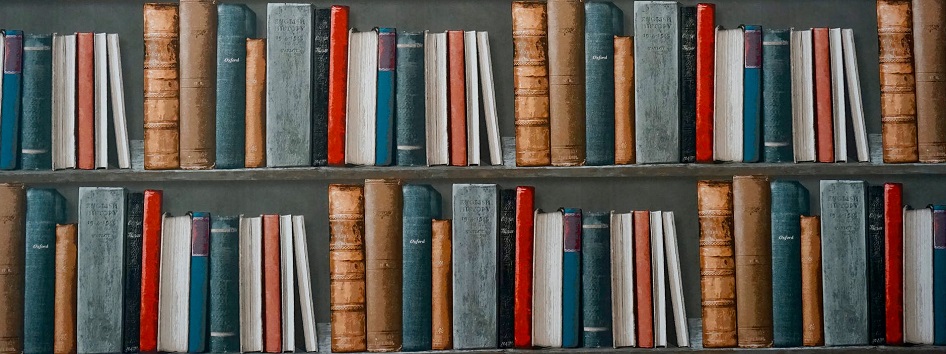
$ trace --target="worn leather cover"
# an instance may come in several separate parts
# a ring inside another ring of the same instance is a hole
[[[124,252],[123,242],[125,237],[126,217],[126,192],[124,188],[116,187],[80,187],[78,192],[78,247],[77,256],[77,321],[76,332],[78,353],[114,353],[122,351],[122,323]]]
[[[124,256],[123,311],[122,315],[123,330],[123,350],[127,353],[135,353],[139,351],[141,292],[142,258],[142,245],[144,202],[144,193],[129,193],[126,202],[126,222],[124,240]]]
[[[610,348],[613,344],[612,325],[611,250],[610,212],[587,212],[583,212],[581,241],[582,255],[581,267],[582,277],[582,323],[583,329],[582,342],[584,347],[589,348],[605,347]]]
[[[24,267],[22,273],[23,279],[30,279],[22,287],[22,308],[14,307],[10,309],[10,314],[23,314],[3,324],[7,329],[3,339],[5,348],[10,348],[19,345],[17,336],[22,335],[22,352],[27,353],[47,353],[53,350],[54,341],[55,247],[56,224],[64,223],[66,215],[65,199],[55,189],[41,189],[31,188],[26,191],[25,222],[25,246]],[[7,203],[4,208],[10,208]],[[5,349],[5,352],[14,352]]]
[[[375,165],[380,166],[392,165],[394,159],[395,141],[395,128],[396,62],[396,29],[388,27],[375,28],[378,35],[378,56],[376,110],[376,122]]]
[[[698,3],[697,8],[697,28],[696,33],[697,37],[696,96],[696,162],[713,163],[714,90],[715,78],[715,3]]]
[[[191,230],[189,298],[188,309],[188,352],[199,353],[205,350],[207,340],[209,286],[209,258],[211,215],[206,212],[191,212],[192,225]]]
[[[825,344],[829,346],[854,345],[868,345],[868,304],[866,230],[866,185],[864,181],[846,180],[821,180],[820,187],[822,252],[824,256],[822,260],[822,274],[824,294],[824,334]]]
[[[209,329],[208,352],[240,352],[240,293],[239,272],[233,270],[240,269],[239,238],[239,217],[213,215],[210,231],[209,278]]]
[[[431,320],[432,274],[432,227],[431,220],[441,217],[442,202],[440,194],[432,186],[424,184],[407,184],[402,187],[403,195],[403,236],[401,240],[403,255],[402,277],[403,281],[402,304],[402,328],[403,334],[402,351],[416,351],[431,350],[432,334]]]
[[[636,331],[638,348],[654,348],[654,340],[652,284],[650,232],[650,211],[633,211],[634,241],[634,275],[636,310],[635,316],[637,321]]]
[[[410,32],[400,31],[397,35],[396,60],[396,82],[395,95],[396,163],[400,166],[426,166],[425,94],[424,61],[424,32]]]
[[[55,265],[56,263],[55,281],[53,347],[53,352],[57,354],[69,354],[76,353],[76,339],[75,335],[76,323],[76,283],[77,261],[77,224],[72,224],[56,225]]]
[[[25,170],[51,170],[51,125],[52,109],[51,105],[52,93],[52,36],[48,34],[29,34],[24,37],[23,60],[22,107],[22,121],[19,139],[20,145],[20,155],[19,166]]]
[[[564,250],[562,264],[562,272],[563,276],[562,285],[562,348],[573,348],[580,345],[581,331],[581,252],[582,226],[582,210],[575,208],[561,208],[563,214]]]
[[[95,168],[95,128],[94,105],[94,40],[93,33],[76,33],[77,41],[76,81],[77,79],[76,99],[77,111],[76,116],[77,168],[90,170]]]
[[[19,30],[5,30],[4,44],[3,71],[3,80],[2,87],[3,95],[2,110],[0,110],[0,169],[9,170],[15,169],[19,161],[20,144],[19,140],[21,107],[23,51],[23,32]]]
[[[349,36],[348,30],[349,22],[349,6],[333,5],[331,9],[329,50],[328,99],[328,165],[340,166],[345,164],[345,135],[347,100],[347,88]]]
[[[314,8],[315,16],[313,34],[313,62],[312,129],[312,166],[325,166],[328,162],[328,102],[329,98],[330,34],[331,8]]]
[[[452,31],[447,31],[447,53],[448,61],[447,72],[448,76],[449,138],[450,164],[454,166],[464,166],[468,165],[467,152],[467,131],[466,110],[464,44],[463,31]]]
[[[263,330],[264,352],[271,353],[277,353],[282,351],[281,324],[281,288],[279,248],[279,215],[266,214],[262,216],[262,256],[263,262],[262,266],[263,280]]]
[[[260,168],[266,166],[266,70],[267,66],[266,59],[266,39],[257,39],[247,38],[246,43],[246,99],[245,128],[245,168]]]
[[[516,225],[515,262],[514,319],[514,347],[523,349],[532,347],[532,299],[533,271],[534,219],[533,214],[535,209],[534,200],[535,188],[530,186],[517,186],[516,191],[516,211],[515,221]]]
[[[830,56],[828,33],[828,28],[812,28],[813,57],[815,112],[815,134],[818,162],[834,162],[834,134],[833,129]]]
[[[244,4],[219,4],[217,11],[216,91],[216,112],[215,137],[216,147],[215,168],[241,168],[245,166],[246,127],[247,79],[246,75],[249,68],[247,61],[247,38],[256,36],[256,14]]]
[[[800,237],[800,216],[809,214],[810,203],[808,190],[797,181],[781,180],[772,180],[771,185],[771,213],[772,293],[773,347],[797,347],[802,345],[802,305]]]
[[[618,13],[623,21],[623,12],[610,2],[585,2],[585,25],[584,29],[585,55],[585,119],[586,165],[613,165],[615,161],[615,111],[614,100],[615,94],[614,37],[624,30],[614,27],[615,23],[611,20],[614,13]]]
[[[0,250],[0,267],[6,271],[0,274],[0,353],[16,353],[23,350],[24,279],[25,255],[25,225],[27,205],[27,196],[25,187],[21,184],[0,184],[0,230],[0,244],[4,245]]]
[[[913,10],[912,15],[914,40],[913,44],[916,87],[916,113],[918,157],[920,162],[934,163],[946,161],[946,100],[942,100],[942,93],[946,91],[946,28],[943,24],[946,20],[946,0],[913,0]]]
[[[215,166],[215,111],[216,63],[217,29],[217,11],[216,0],[180,0],[180,163],[182,169],[209,169]]]
[[[516,282],[515,275],[516,261],[515,257],[516,239],[516,189],[501,189],[500,194],[499,246],[499,272],[498,277],[499,295],[498,314],[499,348],[514,348],[514,311]]]
[[[448,350],[453,348],[452,334],[452,306],[453,302],[452,291],[452,220],[432,220],[432,300],[431,304],[432,322],[432,334],[431,349],[436,350]]]
[[[141,263],[142,268],[141,279],[141,293],[139,343],[139,351],[144,352],[153,352],[157,349],[158,307],[159,277],[160,272],[162,221],[162,198],[163,194],[161,190],[144,190],[144,197]]]
[[[743,97],[743,162],[758,162],[761,158],[762,128],[762,91],[762,27],[757,25],[743,25],[744,35],[744,44]]]
[[[581,0],[551,0],[547,2],[548,24],[548,52],[550,115],[550,142],[551,164],[557,166],[573,166],[585,164],[585,116],[584,33],[584,7]]]
[[[803,346],[824,346],[823,301],[823,296],[821,252],[820,216],[800,216],[801,242],[801,280],[802,296],[801,303],[803,331],[802,329]]]
[[[917,99],[915,87],[913,32],[913,18],[910,0],[877,0],[877,14],[879,49],[879,63],[881,102],[881,120],[883,147],[883,159],[885,163],[918,162],[917,129]]]
[[[513,1],[512,6],[513,65],[513,81],[515,101],[516,151],[516,166],[546,166],[550,164],[549,99],[548,35],[548,19],[545,2],[537,1]]]
[[[178,5],[170,3],[147,3],[143,7],[144,26],[144,78],[144,169],[175,169],[179,167],[179,111],[180,107],[179,92],[180,88],[178,67],[179,51],[179,26]]]
[[[614,36],[614,66],[615,94],[615,164],[632,164],[636,161],[635,154],[636,147],[634,141],[635,137],[634,126],[634,60],[633,37],[621,36]]]
[[[498,186],[494,184],[454,184],[452,206],[454,220],[452,226],[453,257],[459,262],[453,273],[453,333],[455,349],[496,348],[498,331],[497,320],[498,288],[497,275],[498,225],[499,214],[498,197]]]
[[[884,294],[885,308],[885,328],[886,332],[885,341],[887,345],[899,345],[903,344],[903,256],[903,218],[902,183],[884,183],[884,246],[885,290]]]
[[[885,307],[884,294],[885,290],[884,239],[884,187],[880,185],[868,186],[867,207],[867,240],[868,262],[868,288],[869,339],[871,345],[884,345],[886,331],[885,326]]]
[[[401,302],[402,296],[402,251],[401,247],[403,214],[403,198],[401,181],[392,179],[367,179],[365,183],[364,191],[365,201],[365,258],[366,286],[367,350],[375,352],[400,351],[402,344]]]
[[[794,162],[792,139],[792,120],[790,42],[790,30],[763,28],[762,55],[763,59],[762,74],[762,128],[763,134],[762,159],[766,162]]]
[[[703,329],[702,338],[704,347],[733,347],[737,346],[736,313],[736,285],[733,235],[733,186],[731,181],[699,181],[697,186],[698,198],[698,212],[700,236],[700,274]]]
[[[680,136],[681,162],[696,162],[696,95],[697,89],[696,85],[697,77],[697,8],[693,6],[682,6],[680,10],[681,22],[680,39]]]
[[[365,286],[365,203],[364,188],[359,185],[347,185],[331,184],[328,191],[328,206],[330,235],[329,248],[331,331],[331,352],[357,352],[367,350],[366,339]]]
[[[733,216],[735,268],[738,275],[736,279],[736,294],[737,334],[739,347],[747,348],[770,347],[773,341],[772,322],[771,211],[771,193],[768,176],[733,176]]]

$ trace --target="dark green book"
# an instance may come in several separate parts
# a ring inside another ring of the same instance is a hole
[[[425,99],[424,32],[399,32],[397,36],[396,65],[396,92],[395,96],[396,162],[399,166],[427,166],[425,130]]]
[[[581,262],[582,282],[582,313],[583,343],[585,348],[612,347],[613,343],[612,328],[611,283],[610,212],[584,212],[582,216],[582,229],[581,240],[582,258]]]
[[[771,182],[771,224],[773,313],[774,347],[796,347],[802,345],[802,313],[801,300],[802,296],[801,273],[801,242],[800,215],[809,215],[809,194],[807,189],[797,181],[775,180]]]
[[[790,48],[789,44],[790,30],[784,29],[764,29],[762,47],[763,62],[762,75],[762,109],[763,131],[763,161],[768,162],[794,162],[793,145],[791,80]]]
[[[209,352],[240,352],[240,319],[239,267],[239,217],[233,216],[211,216],[209,267],[210,280],[209,311],[210,324],[209,347]]]
[[[432,219],[441,218],[442,203],[440,194],[432,186],[424,184],[407,184],[402,187],[403,195],[403,240],[402,245],[403,267],[402,350],[407,351],[422,351],[431,350],[432,334],[432,251],[431,247],[432,237]]]
[[[217,31],[216,122],[216,168],[227,169],[245,167],[245,124],[246,102],[246,38],[256,36],[256,14],[245,5],[239,4],[219,4],[218,8]]]
[[[611,2],[585,2],[585,49],[586,131],[586,165],[614,165],[615,131],[614,44],[613,36],[622,34],[623,28],[623,22],[615,19],[623,19],[623,12]]]
[[[23,353],[53,353],[54,323],[55,264],[56,225],[66,221],[66,200],[54,189],[45,189],[29,188],[26,194],[26,235],[24,269],[23,340]]]
[[[48,170],[52,168],[51,160],[52,74],[51,35],[46,34],[38,35],[29,34],[24,37],[23,65],[22,104],[20,140],[21,147],[20,162],[21,168],[27,170]]]

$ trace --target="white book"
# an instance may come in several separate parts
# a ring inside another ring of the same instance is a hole
[[[926,208],[914,210],[905,205],[903,213],[903,310],[904,326],[903,330],[904,342],[915,344],[933,344],[934,336],[933,328],[934,324],[933,315],[933,271],[932,254],[933,250],[932,209]]]
[[[62,158],[60,168],[75,169],[77,162],[76,141],[76,99],[77,89],[76,85],[77,71],[77,53],[76,49],[77,39],[75,34],[64,36],[65,53],[64,60],[63,90],[62,95],[63,99],[62,112],[62,124],[60,127],[60,137],[63,150]]]
[[[291,215],[280,215],[279,219],[280,261],[281,295],[281,310],[282,352],[294,352],[296,343],[295,338],[295,308],[294,299],[295,285],[294,281],[293,242],[294,235]]]
[[[831,28],[829,31],[829,51],[831,75],[832,110],[834,141],[834,158],[835,162],[846,162],[848,149],[847,142],[847,111],[845,95],[844,75],[841,32],[841,28]]]
[[[347,164],[360,165],[375,165],[376,129],[376,121],[378,50],[378,35],[376,31],[358,32],[350,29],[349,34],[348,76],[345,151],[345,159]]]
[[[715,69],[715,106],[713,150],[714,160],[729,162],[743,162],[743,126],[744,121],[743,110],[744,71],[745,55],[744,51],[745,41],[743,28],[727,29],[716,27]]]
[[[192,224],[191,217],[186,215],[173,217],[166,213],[162,218],[162,226],[160,264],[157,345],[157,350],[161,352],[188,352],[188,313],[190,279],[191,243],[191,230]]]
[[[478,50],[481,82],[483,98],[483,107],[485,118],[487,132],[488,146],[490,154],[490,163],[495,166],[503,164],[502,144],[500,135],[495,90],[495,88],[488,32],[482,31],[477,32],[477,44]]]
[[[308,255],[307,240],[304,217],[300,215],[292,215],[293,242],[301,313],[301,320],[304,338],[305,351],[310,352],[318,352],[318,345],[316,323],[314,312],[315,308],[313,302],[311,278]]]
[[[793,120],[792,124],[793,140],[793,150],[795,162],[814,162],[816,157],[814,123],[814,102],[813,91],[814,85],[813,76],[812,35],[811,30],[802,30],[798,31],[792,30],[790,40],[792,109]]]
[[[841,32],[845,74],[847,83],[848,101],[850,108],[851,119],[853,127],[858,162],[869,162],[870,160],[868,141],[862,97],[853,32],[853,29],[842,29]]]
[[[616,213],[612,211],[611,216],[611,252],[612,322],[613,344],[615,348],[636,346],[636,331],[634,285],[633,218],[631,213]]]
[[[52,83],[51,106],[51,157],[52,169],[56,170],[64,168],[62,160],[63,152],[63,145],[61,141],[61,130],[63,116],[62,111],[64,102],[62,93],[63,89],[65,42],[62,35],[57,34],[53,34],[51,54],[52,60]]]
[[[108,73],[106,33],[95,33],[93,37],[94,85],[94,137],[95,141],[94,160],[95,168],[108,168],[108,135],[107,131],[108,125]]]
[[[427,162],[428,166],[449,165],[448,126],[447,67],[446,33],[425,33],[424,57],[425,65],[425,115]]]
[[[117,155],[119,168],[123,169],[127,169],[131,168],[131,159],[125,103],[119,38],[119,34],[107,34],[107,41],[108,63],[108,74],[110,86],[111,98],[112,119],[114,130]]]
[[[688,327],[682,281],[681,266],[674,216],[673,211],[666,211],[662,213],[663,221],[664,242],[671,301],[673,312],[677,347],[689,347],[689,340]]]
[[[546,213],[536,209],[534,216],[533,298],[533,334],[533,346],[540,347],[560,348],[562,344],[562,319],[563,309],[562,304],[563,274],[563,250],[564,244],[563,215],[561,211],[555,211]]]
[[[652,268],[652,296],[653,300],[654,342],[655,347],[667,347],[666,310],[666,286],[664,249],[663,240],[664,240],[662,215],[662,211],[651,211],[650,217],[651,254]]]
[[[239,242],[240,322],[241,352],[259,352],[263,350],[262,310],[262,226],[260,217],[245,217],[241,215],[240,221]]]
[[[477,40],[475,31],[464,31],[464,52],[466,104],[467,146],[467,155],[468,165],[480,165],[480,119],[479,74],[477,56]]]

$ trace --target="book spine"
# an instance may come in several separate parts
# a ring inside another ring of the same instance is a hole
[[[340,166],[345,164],[345,134],[347,99],[347,86],[349,42],[348,30],[349,26],[349,6],[333,5],[331,9],[329,32],[328,117],[327,127],[328,135],[328,165]]]
[[[912,5],[916,10],[912,12],[913,29],[913,43],[916,87],[915,85],[918,161],[929,163],[946,162],[946,101],[940,99],[940,93],[946,91],[946,82],[943,78],[946,73],[946,50],[941,49],[942,43],[946,42],[946,27],[942,26],[946,18],[946,0],[915,0]]]
[[[589,348],[606,347],[610,348],[613,344],[612,330],[611,273],[610,216],[610,212],[583,212],[581,243],[582,255],[581,265],[582,313],[582,323],[583,331],[582,342],[584,347]]]
[[[635,108],[634,103],[634,90],[633,86],[634,78],[634,66],[633,37],[614,36],[615,106],[615,164],[633,164],[636,159],[634,137],[635,137],[633,120]]]
[[[843,345],[866,345],[868,341],[868,313],[867,278],[866,221],[865,186],[863,181],[845,181],[821,180],[821,225],[822,251],[825,256],[822,261],[822,278],[830,281],[824,282],[824,334],[825,344],[830,346]]]
[[[227,216],[212,216],[210,232],[209,275],[209,341],[208,352],[240,352],[240,292],[239,273],[232,270],[239,269],[239,217]]]
[[[816,216],[802,216],[800,220],[801,240],[801,266],[802,302],[803,346],[824,346],[824,341],[822,265],[821,235],[820,230],[820,218]]]
[[[762,79],[762,27],[753,25],[745,25],[744,30],[744,46],[745,50],[743,88],[743,162],[756,162],[760,161],[762,133],[761,121]]]
[[[885,163],[918,162],[917,103],[914,69],[912,4],[910,0],[877,0],[877,20],[879,48],[879,66],[881,94],[881,118],[883,157]]]
[[[215,110],[216,61],[212,53],[216,53],[217,37],[216,0],[182,0],[180,4],[180,130],[180,167],[184,169],[209,169],[215,167],[215,128],[214,124]]]
[[[246,125],[247,110],[246,110],[247,50],[246,38],[255,36],[256,18],[254,12],[244,5],[232,4],[218,4],[217,15],[216,92],[216,122],[215,135],[216,147],[215,168],[228,169],[245,167]]]
[[[432,350],[447,350],[453,348],[453,332],[452,327],[453,319],[452,312],[453,308],[452,261],[452,225],[451,220],[432,220],[432,280],[431,284],[432,292],[431,310],[432,314],[432,334],[431,346]]]
[[[266,123],[266,135],[267,167],[309,166],[312,162],[311,132],[312,114],[312,47],[313,9],[311,4],[278,4],[272,3],[268,5],[267,57],[266,80],[267,84]]]
[[[27,35],[24,40],[23,56],[22,113],[22,122],[19,141],[21,145],[20,156],[20,167],[25,170],[46,170],[51,169],[51,160],[52,74],[51,35]]]
[[[76,310],[77,300],[76,289],[77,267],[77,247],[78,237],[76,224],[56,225],[55,272],[55,288],[53,316],[54,320],[53,331],[53,353],[60,354],[67,354],[76,353]],[[31,348],[30,352],[34,352]]]
[[[467,143],[467,129],[466,106],[465,83],[467,79],[465,75],[465,64],[463,31],[447,31],[447,57],[448,97],[449,117],[448,115],[450,164],[454,166],[468,166]]]
[[[263,328],[264,352],[277,353],[282,351],[281,344],[281,281],[279,238],[279,215],[262,215],[262,258],[263,288]]]
[[[330,290],[333,295],[330,300],[331,322],[331,352],[357,352],[367,350],[366,340],[365,289],[365,255],[364,251],[365,231],[365,208],[363,187],[358,185],[334,185],[329,185],[328,196],[329,227],[330,231],[329,252]]]
[[[571,166],[582,165],[585,160],[585,113],[584,42],[584,11],[582,2],[578,0],[552,0],[547,2],[548,30],[548,48],[550,155],[551,164],[557,166]]]
[[[564,236],[563,240],[562,279],[562,348],[572,348],[580,346],[581,330],[581,267],[582,209],[563,208],[563,228]]]
[[[762,78],[762,114],[763,146],[763,161],[768,162],[793,162],[792,133],[791,78],[790,45],[790,30],[780,29],[765,29],[763,33],[762,52],[763,59]]]
[[[615,131],[615,112],[614,99],[615,95],[614,78],[614,35],[617,29],[612,27],[612,11],[616,11],[614,5],[608,2],[585,2],[584,34],[585,58],[585,141],[586,157],[585,164],[590,165],[614,165]]]
[[[144,4],[143,14],[144,44],[143,84],[144,88],[144,126],[144,169],[176,169],[180,166],[179,151],[179,133],[180,85],[178,65],[179,61],[179,23],[178,18],[179,8],[177,4],[157,3]]]
[[[162,190],[145,190],[144,195],[141,262],[142,266],[141,279],[141,299],[139,328],[139,351],[144,352],[156,351],[157,341],[158,315],[158,299],[161,251],[162,221]]]
[[[266,39],[248,39],[246,41],[246,103],[245,108],[246,112],[245,119],[245,155],[244,167],[249,168],[259,168],[266,167]]]
[[[315,14],[313,40],[313,75],[312,138],[312,166],[324,166],[328,164],[328,155],[329,85],[330,49],[330,34],[331,8],[318,8],[314,10]]]
[[[10,327],[3,339],[3,348],[15,348],[21,344],[24,353],[47,353],[53,351],[54,339],[55,252],[56,224],[64,222],[65,214],[64,198],[56,191],[51,189],[31,189],[26,192],[25,248],[23,273],[24,279],[31,280],[23,284],[22,316],[5,324]],[[15,325],[16,321],[22,321],[22,333]],[[12,314],[18,310],[14,306]],[[18,341],[21,334],[22,342]]]
[[[934,205],[932,214],[933,222],[933,319],[934,345],[942,345],[946,344],[946,206],[940,205]]]
[[[432,332],[431,322],[432,270],[432,219],[431,200],[436,192],[430,185],[403,185],[403,236],[402,240],[403,258],[402,280],[403,278],[402,311],[403,351],[418,351],[431,350]]]
[[[733,187],[730,181],[700,181],[697,186],[698,196],[698,212],[700,236],[700,262],[701,302],[703,326],[702,337],[703,346],[708,348],[721,347],[733,347],[737,346],[736,311],[735,266],[733,244]],[[636,228],[639,222],[635,218],[634,223]]]
[[[365,248],[367,345],[368,351],[399,351],[402,346],[402,303],[397,299],[402,299],[403,292],[402,271],[402,244],[403,201],[401,181],[391,179],[367,179],[365,183],[364,191],[365,201]]]
[[[76,134],[76,138],[77,168],[89,170],[95,168],[95,145],[94,88],[94,42],[93,33],[76,33],[76,51],[77,55],[76,66]],[[6,69],[4,71],[4,81],[7,81]],[[8,46],[4,53],[8,56],[9,46]]]
[[[713,127],[714,121],[715,47],[715,4],[709,3],[699,3],[697,7],[697,28],[696,33],[697,37],[696,90],[696,162],[713,162]]]
[[[534,201],[535,187],[527,186],[518,186],[516,190],[516,229],[515,258],[514,323],[514,347],[522,349],[532,347],[532,315],[533,275],[534,221],[533,212],[535,208]]]
[[[21,184],[0,184],[0,219],[5,220],[0,225],[0,244],[4,245],[0,250],[0,268],[5,270],[0,277],[0,324],[0,352],[23,352],[23,329],[26,322],[24,316],[25,254],[31,250],[26,247],[26,234],[25,223],[28,199],[25,187]]]
[[[401,32],[397,34],[396,57],[395,122],[396,135],[395,142],[397,152],[396,161],[399,166],[426,166],[425,115],[425,96],[423,91],[424,83],[424,32]]]
[[[638,163],[676,163],[681,161],[680,155],[679,66],[680,61],[679,40],[679,5],[674,2],[652,1],[639,1],[634,3],[635,47],[635,77],[635,107],[651,107],[655,109],[639,109],[635,111],[636,156]]]
[[[736,280],[736,293],[740,295],[736,297],[737,330],[738,346],[744,348],[770,347],[773,341],[772,322],[772,303],[771,204],[771,191],[768,178],[763,176],[734,176],[733,181],[733,202],[734,256],[736,273],[740,275]]]
[[[778,347],[796,347],[802,345],[802,327],[801,254],[800,216],[808,213],[808,191],[796,181],[773,180],[771,184],[771,236],[772,270],[773,346]]]
[[[79,187],[78,205],[77,298],[77,324],[76,328],[77,348],[78,353],[113,353],[122,352],[122,301],[124,260],[124,244],[126,221],[126,191],[122,188],[90,187]]]
[[[497,270],[498,192],[496,184],[453,184],[453,191],[453,259],[464,260],[463,267],[456,267],[453,274],[453,327],[454,349],[497,348],[497,321],[498,288],[496,276],[483,276],[483,274],[497,274]]]
[[[525,1],[513,1],[512,8],[513,61],[515,107],[516,162],[517,166],[545,166],[550,164],[549,98],[548,35],[548,19],[545,2]]]
[[[885,194],[883,185],[868,186],[867,218],[868,277],[867,281],[868,287],[869,340],[871,345],[884,345],[886,331],[885,326],[885,303],[884,296],[885,280],[884,273],[885,269],[884,254],[884,194]]]
[[[903,211],[903,239],[904,251],[903,255],[904,265],[903,289],[904,305],[904,342],[908,344],[920,344],[931,345],[934,339],[934,327],[932,287],[933,282],[932,253],[932,211],[928,208],[919,208],[915,209],[905,204]]]
[[[375,165],[382,166],[392,165],[395,145],[394,135],[395,119],[396,71],[396,47],[397,35],[394,28],[378,28],[378,68],[377,79],[376,114],[377,120],[376,124]]]
[[[884,183],[884,245],[885,289],[884,295],[885,307],[885,341],[887,345],[898,345],[903,344],[903,245],[902,183]]]
[[[832,101],[830,67],[829,37],[828,28],[812,28],[813,53],[815,113],[815,126],[817,153],[817,162],[834,162],[834,142]]]
[[[696,161],[696,113],[697,107],[696,102],[697,60],[697,8],[693,6],[680,7],[681,24],[680,37],[680,123],[681,162],[690,163]]]
[[[123,347],[125,353],[135,353],[140,351],[139,339],[140,331],[142,256],[142,244],[144,209],[144,193],[130,193],[127,198],[124,248],[124,263],[125,267],[123,289]]]
[[[652,274],[650,235],[650,213],[646,211],[633,211],[633,222],[634,228],[633,235],[634,263],[635,274],[634,275],[635,308],[637,346],[643,348],[654,348],[654,326]]]
[[[516,265],[516,189],[502,189],[500,193],[499,247],[498,263],[499,271],[498,277],[499,293],[498,315],[499,343],[499,348],[514,348],[515,313]]]
[[[209,277],[210,214],[203,212],[191,212],[192,223],[191,232],[190,279],[188,322],[188,352],[203,352],[206,345]]]

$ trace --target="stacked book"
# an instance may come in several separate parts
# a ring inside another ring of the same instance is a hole
[[[446,33],[398,32],[392,27],[361,31],[349,28],[349,7],[314,8],[311,4],[268,4],[266,17],[267,39],[256,39],[256,14],[243,4],[216,4],[212,1],[190,1],[179,4],[144,4],[145,73],[144,162],[146,169],[188,169],[366,165],[378,166],[477,165],[487,162],[480,150],[488,151],[490,164],[502,164],[495,93],[488,33],[472,31],[450,31]],[[488,144],[479,143],[484,133]]]

